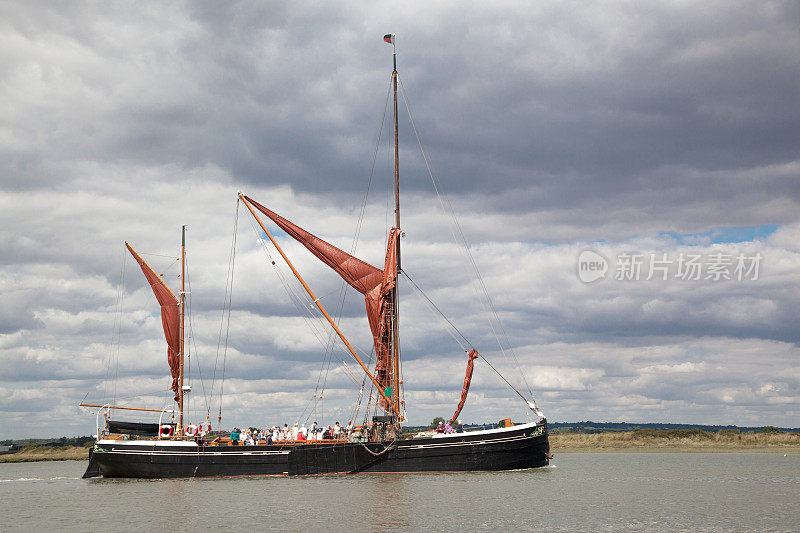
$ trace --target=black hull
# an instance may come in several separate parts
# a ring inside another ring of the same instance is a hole
[[[494,471],[540,467],[549,464],[549,445],[546,426],[525,425],[496,432],[463,433],[445,437],[407,440],[379,443],[327,443],[323,441],[297,445],[245,446],[196,446],[191,443],[161,445],[156,441],[113,441],[98,441],[92,459],[102,477],[161,478],[252,476],[271,475],[310,475],[374,473]]]
[[[99,466],[96,461],[94,457],[93,449],[90,449],[89,454],[89,464],[82,478],[91,478],[100,476]]]

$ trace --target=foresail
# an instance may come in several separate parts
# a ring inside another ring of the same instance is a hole
[[[474,361],[478,356],[478,354],[473,348],[468,355],[468,360],[466,372],[461,395],[460,401],[454,414],[451,419],[451,423],[455,422],[464,406],[469,390],[474,367]]]
[[[154,293],[161,308],[162,325],[168,349],[167,356],[173,380],[171,389],[175,392],[175,401],[179,401],[180,353],[180,323],[179,300],[163,281],[130,245],[126,243],[127,248],[139,264]]]

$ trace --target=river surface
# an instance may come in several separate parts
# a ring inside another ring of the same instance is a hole
[[[800,454],[766,453],[558,453],[552,466],[540,469],[494,473],[331,476],[311,478],[238,478],[191,480],[79,480],[87,463],[82,461],[0,464],[0,529],[14,531],[202,531],[208,528],[239,532],[273,530],[315,533],[334,531],[454,531],[497,530],[503,532],[538,531],[800,531]]]

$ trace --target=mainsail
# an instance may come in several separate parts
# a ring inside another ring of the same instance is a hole
[[[168,346],[167,356],[173,380],[171,388],[175,393],[175,401],[180,401],[179,389],[180,367],[180,323],[179,300],[164,282],[126,241],[126,246],[140,266],[152,289],[161,308],[162,324],[166,341]]]
[[[397,270],[397,239],[401,231],[395,227],[391,230],[388,241],[384,270],[379,269],[349,254],[301,228],[245,195],[247,201],[269,218],[284,231],[307,248],[313,254],[336,272],[351,286],[365,296],[366,313],[373,338],[376,356],[375,378],[383,389],[390,387],[392,383],[391,347],[392,343],[392,326],[391,291],[396,286]],[[381,390],[379,395],[382,406],[388,407],[385,391]]]

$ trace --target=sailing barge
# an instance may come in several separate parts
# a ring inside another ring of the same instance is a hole
[[[178,424],[148,424],[109,420],[109,411],[117,409],[160,412],[156,410],[89,404],[80,405],[97,408],[98,432],[84,477],[113,477],[154,478],[426,472],[452,472],[521,469],[546,466],[550,459],[547,422],[532,397],[528,400],[516,390],[536,417],[531,423],[512,425],[509,420],[500,428],[447,434],[420,434],[412,438],[401,438],[401,425],[405,420],[398,334],[398,308],[397,277],[401,273],[398,123],[396,53],[391,82],[394,94],[394,227],[389,231],[384,268],[379,269],[327,243],[241,193],[239,197],[330,325],[377,392],[375,408],[384,414],[374,416],[356,431],[339,440],[287,441],[239,445],[219,432],[206,434],[201,438],[196,425],[184,426],[184,396],[191,388],[184,384],[185,277],[181,275],[181,288],[178,298],[130,245],[125,244],[140,266],[160,305],[177,408],[160,411],[161,415],[178,412]],[[372,368],[363,361],[275,240],[258,213],[264,215],[336,272],[352,287],[365,296],[366,312],[374,343],[375,364]],[[451,420],[456,420],[466,400],[475,359],[481,357],[474,348],[467,352],[468,364],[461,400]],[[185,262],[185,232],[181,246],[182,275]],[[394,37],[391,33],[383,38],[394,46]],[[99,424],[101,413],[106,423]]]

